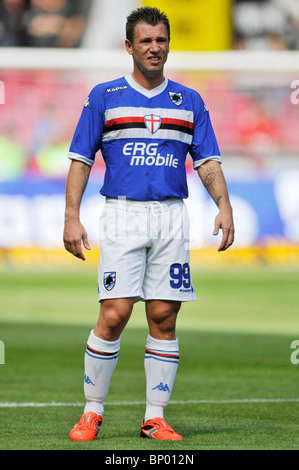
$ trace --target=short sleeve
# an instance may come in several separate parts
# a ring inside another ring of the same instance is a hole
[[[102,131],[104,126],[103,97],[102,99],[98,87],[95,87],[88,96],[86,100],[71,143],[68,156],[73,160],[78,160],[88,164],[88,165],[92,166],[94,162],[96,152],[101,148]]]
[[[217,141],[210,118],[209,111],[207,107],[199,94],[196,91],[194,102],[195,109],[194,110],[194,131],[192,143],[189,152],[193,160],[193,168],[196,169],[203,163],[208,160],[218,160],[221,164],[221,156]]]

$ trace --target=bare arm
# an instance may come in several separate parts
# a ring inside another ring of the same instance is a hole
[[[234,240],[234,227],[232,209],[229,198],[226,182],[219,162],[210,160],[200,166],[197,171],[200,178],[203,184],[219,209],[219,212],[215,220],[214,235],[218,234],[220,228],[222,231],[222,239],[217,251],[223,251],[230,247]]]
[[[85,260],[85,257],[82,251],[82,243],[85,248],[89,250],[90,248],[88,241],[87,234],[83,226],[80,221],[80,208],[83,195],[87,185],[91,169],[91,166],[81,162],[72,160],[67,180],[66,189],[66,196],[65,219],[63,238],[65,249],[80,259]]]

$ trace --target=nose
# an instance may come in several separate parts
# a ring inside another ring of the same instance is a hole
[[[155,52],[156,53],[160,51],[160,49],[159,45],[157,41],[153,41],[151,42],[151,46],[150,48],[151,52]]]

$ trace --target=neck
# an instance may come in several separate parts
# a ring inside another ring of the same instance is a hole
[[[133,80],[141,86],[147,90],[151,90],[157,87],[163,83],[165,79],[164,74],[163,76],[163,71],[158,75],[154,74],[152,75],[148,74],[146,75],[139,70],[138,68],[134,68],[132,75]]]

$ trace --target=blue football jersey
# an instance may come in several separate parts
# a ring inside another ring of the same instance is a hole
[[[114,198],[123,197],[135,200],[164,200],[170,198],[188,198],[186,167],[186,158],[189,151],[195,168],[208,159],[221,160],[220,153],[207,108],[198,92],[173,81],[166,79],[159,87],[149,91],[137,84],[130,75],[95,86],[87,98],[70,146],[69,157],[92,165],[97,151],[101,151],[106,167],[103,186],[100,190],[101,195]]]

